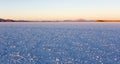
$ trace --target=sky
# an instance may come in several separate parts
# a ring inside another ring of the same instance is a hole
[[[120,20],[120,0],[0,0],[0,18],[10,19],[21,20],[70,20],[83,19],[94,20],[99,19],[116,20]]]

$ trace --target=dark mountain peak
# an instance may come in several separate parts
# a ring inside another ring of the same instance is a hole
[[[4,19],[0,18],[0,22],[16,22],[14,20],[8,19]]]

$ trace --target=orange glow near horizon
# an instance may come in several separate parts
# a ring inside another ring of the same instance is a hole
[[[39,16],[27,16],[21,17],[23,16],[16,17],[12,16],[14,17],[10,16],[11,17],[7,16],[4,16],[0,18],[7,19],[20,20],[76,20],[80,19],[91,20],[120,20],[120,19],[119,19],[115,17],[116,18],[110,17],[104,17],[106,16],[102,17],[102,15],[100,19],[100,17],[90,16],[83,16],[85,17],[79,16],[54,16],[56,17],[52,16],[41,16],[43,17]],[[120,17],[119,15],[118,17]]]
[[[13,13],[9,14],[11,13],[7,14],[1,14],[1,16],[0,17],[4,19],[8,19],[19,20],[76,20],[80,19],[93,20],[100,20],[98,19],[107,20],[120,20],[119,16],[120,18],[120,15],[116,14],[118,13],[114,14],[116,13],[112,14],[107,13],[104,15],[101,13],[95,13],[91,12],[87,13],[80,13],[82,12],[77,13],[79,12],[73,13],[73,11],[71,12],[61,12],[57,13],[59,12],[53,13],[54,12],[40,13],[42,12],[36,13],[30,13],[32,14],[27,13],[23,12],[25,13],[20,12],[22,13]]]
[[[4,1],[0,1],[0,18],[6,19],[21,20],[76,20],[80,19],[93,20],[100,20],[98,19],[107,20],[105,19],[110,20],[120,20],[120,6],[119,8],[120,4],[119,3],[120,1],[108,0],[98,0],[100,1],[96,0],[91,1],[89,0],[69,0],[71,1],[65,0],[50,0],[52,1],[48,0],[32,0],[28,1],[28,0],[13,1],[7,0],[2,0]]]

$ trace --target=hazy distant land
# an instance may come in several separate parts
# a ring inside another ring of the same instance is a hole
[[[96,20],[96,22],[120,22],[120,20]]]
[[[25,20],[18,20],[6,19],[0,19],[0,22],[120,22],[120,20],[86,20],[82,19],[78,20],[51,20],[53,21],[50,20],[38,21]]]

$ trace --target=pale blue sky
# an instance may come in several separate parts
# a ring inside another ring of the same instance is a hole
[[[120,0],[0,0],[0,17],[2,18],[6,18],[22,20],[22,19],[29,20],[56,20],[73,19],[81,19],[79,18],[88,19],[120,19]]]

